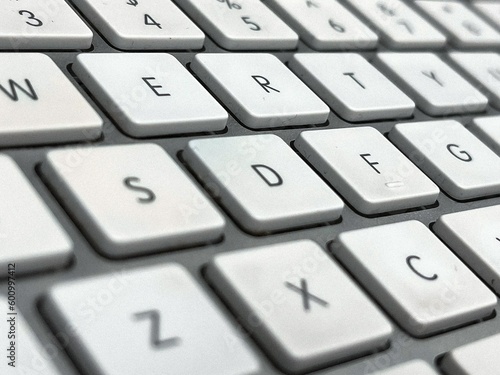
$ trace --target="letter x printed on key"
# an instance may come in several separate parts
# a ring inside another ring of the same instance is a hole
[[[285,282],[285,286],[294,291],[302,295],[303,306],[305,311],[310,311],[310,301],[313,301],[324,307],[328,307],[329,303],[322,299],[312,294],[308,291],[307,280],[301,278],[300,283],[300,287],[297,286],[289,282]]]

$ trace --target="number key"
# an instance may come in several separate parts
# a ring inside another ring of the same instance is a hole
[[[443,28],[447,31],[452,43],[459,47],[473,47],[496,46],[500,46],[500,34],[464,4],[457,1],[440,1],[420,0],[415,2],[420,7]]]
[[[296,30],[297,30],[303,40],[312,47],[319,50],[338,49],[366,49],[375,47],[378,39],[376,35],[366,26],[336,1],[328,0],[316,0],[312,1],[298,0],[267,0],[270,4],[282,18]]]
[[[97,0],[73,0],[80,9],[115,47],[128,50],[151,50],[200,49],[204,42],[204,35],[199,28],[180,11],[171,1],[155,0],[123,0],[119,1]]]
[[[2,19],[0,26],[0,49],[11,50],[40,49],[86,49],[90,47],[93,35],[91,31],[85,24],[63,0],[20,0],[18,1],[5,1],[0,4],[0,12]]]
[[[378,29],[384,42],[390,46],[396,48],[437,47],[443,46],[446,41],[446,37],[428,23],[428,22],[409,7],[402,0],[349,0],[350,3]]]
[[[221,46],[227,49],[236,50],[259,49],[263,50],[276,49],[294,49],[298,42],[298,35],[272,12],[260,0],[175,0],[177,4],[193,18],[200,22],[202,28]]]

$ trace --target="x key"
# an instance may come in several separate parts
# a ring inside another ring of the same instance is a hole
[[[333,262],[319,245],[308,239],[247,249],[216,255],[207,267],[206,276],[209,282],[233,310],[240,321],[273,360],[289,373],[302,373],[358,356],[387,346],[392,329],[388,321],[359,289],[337,263]],[[297,274],[295,270],[303,272],[304,259],[314,260],[314,266],[305,274]],[[321,293],[321,298],[309,291]],[[307,313],[310,309],[315,309],[313,313]]]
[[[303,302],[304,310],[309,312],[310,308],[310,301],[314,301],[324,307],[326,307],[330,304],[324,300],[312,294],[308,291],[307,280],[301,278],[300,282],[301,286],[299,287],[286,281],[285,284],[288,288],[301,294]]]

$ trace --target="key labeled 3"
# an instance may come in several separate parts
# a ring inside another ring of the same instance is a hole
[[[213,195],[219,196],[222,203],[240,224],[250,232],[262,233],[335,220],[339,218],[343,207],[342,201],[293,151],[285,142],[275,135],[259,135],[209,139],[191,140],[183,156]]]
[[[70,7],[62,0],[9,0],[1,2],[0,11],[2,18],[0,25],[0,50],[19,50],[32,49],[36,50],[47,49],[88,49],[91,45],[93,33]]]
[[[188,71],[170,54],[134,54],[130,53],[116,54],[104,54],[79,54],[73,68],[82,81],[105,107],[116,122],[127,134],[138,137],[156,136],[182,133],[215,131],[224,129],[228,117],[227,113]]]

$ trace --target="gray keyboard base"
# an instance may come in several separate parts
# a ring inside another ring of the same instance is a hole
[[[60,347],[39,310],[40,303],[48,289],[53,285],[86,276],[103,274],[160,263],[177,262],[187,268],[221,309],[228,320],[234,323],[235,319],[204,279],[202,273],[203,266],[216,254],[238,249],[301,239],[311,239],[327,249],[327,245],[340,232],[360,228],[414,219],[431,226],[442,214],[499,204],[500,196],[460,203],[440,192],[437,207],[374,217],[363,217],[348,206],[344,209],[340,223],[257,237],[246,233],[225,213],[227,220],[227,228],[222,242],[204,247],[191,248],[123,260],[110,260],[100,255],[47,188],[37,170],[47,151],[59,146],[5,149],[0,151],[13,157],[71,237],[75,243],[75,255],[73,263],[65,269],[19,277],[17,281],[18,304],[26,319],[50,353],[54,352],[53,361],[63,374],[77,375],[78,371],[66,352],[55,348]],[[424,339],[414,339],[396,325],[391,346],[388,350],[315,372],[315,374],[342,375],[363,374],[418,358],[435,365],[440,355],[463,344],[500,332],[500,321],[498,317]],[[79,89],[105,120],[103,139],[91,144],[96,146],[140,142],[125,135],[112,124],[104,109],[97,106],[91,95],[80,84]],[[309,129],[304,127],[287,129],[254,131],[243,126],[231,116],[225,136],[273,132],[292,145],[301,131]],[[190,138],[207,137],[203,134],[149,139],[146,141],[157,143],[180,162],[179,156]],[[47,53],[74,83],[78,81],[71,73],[70,67],[79,51]],[[264,374],[282,374],[253,341],[247,340],[253,349],[260,357]],[[94,29],[94,52],[115,52]],[[334,128],[354,126],[331,113],[327,125],[318,128]],[[397,121],[380,121],[363,124],[374,127],[384,133],[388,132]],[[171,53],[184,64],[188,64],[198,51]],[[416,109],[412,119],[404,121],[419,121],[435,119]],[[217,52],[224,51],[207,37],[205,52]],[[295,51],[273,53],[285,63]],[[467,126],[474,116],[453,116],[448,118],[456,119]],[[488,107],[487,111],[477,116],[498,115],[500,111]],[[298,52],[313,51],[300,42]],[[371,61],[373,52],[361,54]],[[188,173],[194,181],[193,175]]]

